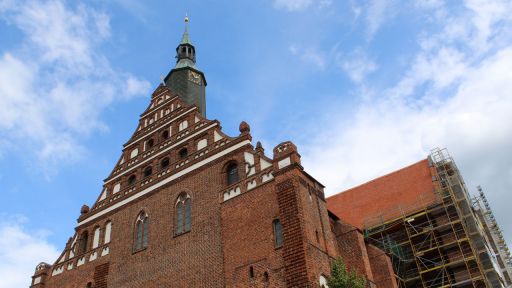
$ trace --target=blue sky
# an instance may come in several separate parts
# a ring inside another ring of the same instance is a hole
[[[500,0],[428,1],[369,0],[365,1],[303,0],[224,1],[64,1],[0,0],[0,196],[0,279],[13,279],[0,288],[26,285],[35,266],[41,260],[52,262],[72,234],[82,204],[92,204],[119,156],[122,146],[136,127],[138,116],[146,107],[151,92],[173,66],[175,49],[184,30],[183,15],[189,13],[191,38],[196,47],[198,66],[207,77],[207,117],[221,121],[224,131],[236,136],[240,120],[248,121],[255,141],[261,140],[268,153],[280,142],[290,139],[296,143],[306,169],[323,183],[330,195],[425,158],[433,147],[447,147],[457,162],[470,189],[482,184],[508,239],[512,236],[512,223],[508,221],[512,186],[512,33],[512,3]]]

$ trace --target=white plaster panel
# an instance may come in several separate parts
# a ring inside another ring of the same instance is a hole
[[[99,246],[100,232],[100,228],[98,227],[94,230],[93,243],[92,248],[94,249],[98,247]]]
[[[36,285],[34,284],[39,284],[41,281],[41,277],[39,276],[35,278],[33,284]]]
[[[278,168],[281,169],[285,167],[290,165],[291,164],[291,160],[290,157],[288,157],[283,159],[278,162]]]
[[[241,194],[241,191],[239,187],[236,187],[229,190],[224,193],[224,201],[225,201],[232,198],[237,196]]]
[[[53,270],[52,272],[52,276],[58,275],[62,273],[64,270],[64,266],[62,266],[58,268]]]
[[[93,261],[96,260],[98,255],[97,252],[94,252],[90,255],[89,260],[89,261]]]
[[[196,124],[198,122],[200,121],[200,120],[196,115],[194,120]]]
[[[216,142],[224,138],[216,131],[214,131],[214,142]]]
[[[58,263],[62,263],[66,258],[66,253],[64,253],[60,259],[59,258]]]
[[[80,257],[82,258],[79,258],[77,262],[77,266],[80,266],[84,264],[85,262],[85,257]]]
[[[255,170],[254,165],[255,161],[254,160],[254,155],[248,152],[244,152],[244,158],[247,164],[249,164],[250,165],[246,165],[246,170],[247,176],[251,176],[251,175],[255,174]]]
[[[112,193],[114,194],[119,192],[121,187],[121,185],[122,184],[118,183],[114,185]]]
[[[104,188],[99,199],[101,201],[105,199],[106,199],[107,189],[108,188]]]
[[[266,174],[263,174],[262,178],[262,182],[266,182],[273,179],[273,176],[271,172],[270,172]]]
[[[105,227],[105,231],[104,244],[106,244],[110,242],[111,238],[111,232],[112,224],[111,222],[107,222],[106,226]]]
[[[130,158],[133,158],[137,156],[138,154],[138,148],[135,148],[135,149],[131,151]]]
[[[106,248],[103,248],[101,255],[102,257],[109,254],[109,247],[104,247]]]
[[[179,131],[181,131],[187,128],[188,128],[188,122],[189,121],[186,120],[182,121],[179,125]]]
[[[261,170],[263,170],[267,168],[272,166],[272,164],[261,157],[260,160],[260,164]]]
[[[256,187],[257,185],[257,184],[256,180],[254,180],[250,182],[247,184],[247,190],[250,190]]]
[[[197,150],[200,150],[206,147],[207,145],[207,139],[204,139],[200,140],[197,144]]]

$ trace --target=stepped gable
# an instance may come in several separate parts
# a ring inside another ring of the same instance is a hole
[[[120,159],[109,176],[104,181],[103,189],[95,203],[87,213],[82,213],[78,220],[80,225],[85,224],[91,218],[97,218],[104,214],[112,207],[118,208],[139,192],[148,193],[153,191],[157,186],[170,185],[179,178],[191,172],[199,165],[210,157],[245,146],[249,148],[245,153],[245,161],[246,171],[250,183],[236,191],[226,191],[226,195],[222,194],[222,198],[229,199],[245,190],[256,187],[259,182],[254,177],[263,171],[260,182],[265,182],[272,179],[271,170],[272,160],[259,150],[254,150],[250,142],[251,138],[248,126],[244,121],[241,125],[241,134],[236,137],[230,137],[222,132],[220,124],[217,120],[209,120],[203,117],[195,105],[187,105],[175,94],[167,88],[159,86],[153,94],[150,105],[140,117],[138,126],[128,142],[124,146]],[[152,175],[145,176],[146,172]]]
[[[402,212],[413,212],[437,201],[433,179],[433,174],[427,158],[416,163],[345,191],[327,198],[328,209],[346,222],[361,229],[365,228],[365,222],[380,218],[384,221],[390,220],[400,216]]]
[[[245,177],[238,182],[218,192],[220,201],[223,202],[274,180],[274,160],[265,155],[260,143],[254,148],[251,143],[250,126],[243,121],[240,125],[240,136],[231,137],[222,132],[220,124],[217,120],[209,120],[203,117],[195,105],[188,105],[169,89],[161,85],[153,93],[149,107],[141,114],[136,130],[123,147],[122,155],[109,176],[104,181],[103,189],[96,201],[90,208],[86,205],[82,207],[75,234],[68,240],[62,253],[51,267],[51,276],[56,276],[99,257],[108,256],[110,249],[107,244],[98,251],[93,250],[85,255],[77,255],[76,248],[80,241],[82,231],[91,226],[103,225],[109,219],[109,215],[122,208],[129,203],[149,194],[157,193],[164,187],[175,183],[199,170],[206,169],[209,163],[235,151],[243,150]],[[144,174],[150,166],[152,173]]]

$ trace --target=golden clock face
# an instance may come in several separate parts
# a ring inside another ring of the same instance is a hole
[[[201,75],[198,73],[189,70],[188,73],[188,80],[193,82],[194,83],[198,85],[201,85],[202,83]]]

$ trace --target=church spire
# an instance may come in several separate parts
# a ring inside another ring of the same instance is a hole
[[[187,14],[185,17],[185,30],[179,45],[176,49],[177,55],[176,54],[177,62],[175,68],[179,68],[188,67],[196,68],[195,65],[196,60],[195,55],[195,47],[193,46],[188,33],[188,27],[189,19]]]

